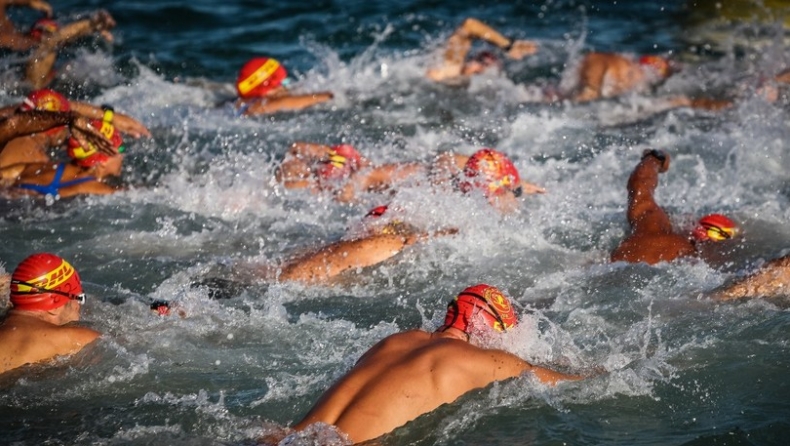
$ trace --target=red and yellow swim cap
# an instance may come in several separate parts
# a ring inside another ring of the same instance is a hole
[[[733,238],[738,235],[738,228],[736,223],[729,218],[721,214],[709,214],[700,219],[692,234],[696,241],[721,241]]]
[[[58,31],[59,27],[58,23],[51,19],[47,18],[41,18],[35,22],[31,28],[29,33],[30,37],[38,41],[40,41],[44,35],[52,34]]]
[[[464,167],[462,179],[459,183],[459,187],[462,192],[467,193],[474,189],[482,189],[486,196],[500,195],[508,191],[516,193],[519,189],[521,181],[518,171],[510,159],[502,153],[492,149],[486,148],[474,153],[467,161]]]
[[[316,175],[323,180],[330,180],[342,178],[359,169],[362,163],[362,156],[352,145],[344,144],[332,146],[325,159],[321,161],[320,165],[316,171]]]
[[[87,168],[99,164],[106,162],[110,157],[106,154],[98,151],[94,144],[89,143],[87,148],[83,147],[76,138],[70,137],[68,141],[68,156],[74,160],[78,166]],[[103,120],[95,120],[91,121],[91,125],[100,129],[100,131],[110,142],[116,153],[123,153],[125,149],[122,138],[119,131],[115,128],[112,122],[114,111],[107,109],[105,112]]]
[[[644,55],[639,58],[639,64],[645,66],[649,66],[656,70],[656,71],[662,79],[668,77],[671,73],[671,66],[669,60],[663,57],[655,55]]]
[[[485,284],[478,284],[465,289],[454,298],[449,304],[443,328],[456,328],[471,335],[471,327],[475,325],[475,321],[481,320],[489,327],[497,331],[503,332],[514,327],[517,323],[517,316],[511,303],[508,299],[498,288]]]
[[[21,262],[12,274],[10,290],[10,300],[15,309],[29,311],[48,311],[64,306],[71,299],[77,299],[83,292],[80,279],[76,270],[65,260],[53,254],[47,253],[37,253],[28,257]]]
[[[43,111],[70,111],[70,106],[68,101],[62,94],[50,89],[41,89],[32,92],[23,100],[22,105],[18,108],[22,111],[40,110]]]
[[[262,97],[272,90],[281,85],[287,76],[287,71],[276,59],[262,57],[260,58],[254,58],[247,62],[241,69],[238,76],[236,85],[238,94],[242,98],[247,98]]]

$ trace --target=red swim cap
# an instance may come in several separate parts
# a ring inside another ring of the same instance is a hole
[[[58,31],[59,27],[58,23],[51,19],[45,18],[41,18],[35,22],[31,28],[29,33],[30,37],[36,40],[40,41],[44,35],[52,34]]]
[[[330,180],[342,178],[359,169],[362,162],[362,156],[352,145],[342,144],[331,147],[325,159],[321,161],[321,164],[316,171],[317,176],[321,179],[326,180]]]
[[[644,55],[639,58],[639,64],[645,66],[649,66],[656,70],[662,79],[668,77],[671,73],[671,67],[669,61],[665,58],[660,56],[652,55]]]
[[[738,234],[738,228],[736,223],[727,217],[721,214],[710,214],[701,218],[692,233],[693,236],[696,241],[721,241],[733,238]]]
[[[75,137],[70,137],[68,141],[68,156],[74,160],[78,166],[87,168],[99,164],[106,162],[110,157],[106,154],[98,151],[94,144],[88,143],[88,148],[83,148],[79,141]],[[126,150],[120,133],[112,123],[112,110],[106,110],[104,120],[92,120],[90,124],[99,129],[102,134],[110,141],[112,146],[117,153],[122,153]]]
[[[38,253],[30,256],[21,262],[12,274],[10,292],[10,300],[15,309],[29,311],[48,311],[62,307],[71,299],[78,299],[83,292],[79,275],[71,265],[63,259],[55,255],[47,253]]]
[[[269,91],[281,85],[283,81],[287,76],[287,72],[283,66],[275,59],[262,57],[252,59],[245,64],[240,71],[236,84],[238,95],[242,98],[264,97]]]
[[[472,333],[470,328],[475,321],[482,319],[487,326],[499,331],[505,331],[514,327],[517,323],[517,318],[514,310],[508,298],[497,288],[486,284],[479,284],[467,288],[460,293],[449,303],[443,328],[456,328],[468,334]],[[478,314],[481,318],[475,318]]]
[[[50,89],[41,89],[31,92],[24,100],[19,110],[24,111],[39,110],[44,111],[70,111],[70,106],[68,100],[62,95]]]
[[[461,191],[467,193],[474,188],[482,189],[486,196],[500,195],[509,190],[515,193],[520,187],[521,180],[517,169],[508,157],[502,153],[492,149],[485,148],[478,151],[469,158],[464,167],[462,180],[459,185]]]

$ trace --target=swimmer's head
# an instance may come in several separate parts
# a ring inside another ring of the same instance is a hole
[[[487,197],[501,195],[509,191],[518,197],[522,193],[520,176],[512,161],[504,154],[495,150],[486,148],[476,152],[467,160],[457,186],[462,192],[467,193],[475,189],[481,189]]]
[[[29,32],[29,36],[33,39],[39,41],[45,36],[53,34],[58,31],[59,27],[58,23],[51,19],[47,18],[41,18],[34,23]]]
[[[652,68],[658,75],[661,79],[665,79],[671,75],[673,71],[672,65],[668,59],[660,56],[654,55],[644,55],[639,58],[639,65],[646,66]]]
[[[92,143],[88,143],[87,147],[83,147],[81,143],[74,137],[70,137],[68,141],[68,156],[73,159],[76,164],[84,168],[88,168],[98,164],[102,164],[109,160],[110,156],[98,150]],[[113,111],[109,109],[105,111],[104,119],[91,121],[91,125],[99,130],[111,143],[111,145],[117,154],[121,154],[125,152],[125,147],[120,132],[116,129],[112,123]]]
[[[459,329],[468,335],[476,328],[488,327],[496,331],[503,332],[514,327],[517,323],[517,316],[509,299],[498,288],[485,284],[478,284],[467,288],[460,293],[449,303],[444,325],[440,330],[451,328]]]
[[[692,233],[694,240],[699,242],[710,241],[722,241],[736,237],[739,231],[737,224],[729,218],[721,214],[710,214],[701,218],[698,222]]]
[[[239,97],[246,99],[265,96],[270,92],[283,84],[283,82],[287,77],[287,71],[276,59],[262,57],[250,59],[241,69],[238,76],[236,86]]]
[[[50,89],[41,89],[32,92],[25,98],[19,108],[20,111],[29,111],[33,110],[62,112],[71,110],[68,100],[62,94]]]
[[[85,298],[78,273],[68,262],[58,256],[48,253],[36,253],[23,260],[12,274],[10,289],[10,300],[15,310],[32,311],[50,311],[61,307],[67,304],[69,300],[77,300],[80,304],[84,304]]]
[[[321,161],[316,171],[317,176],[322,180],[332,180],[344,178],[361,167],[362,161],[362,156],[353,146],[346,144],[342,144],[331,147],[325,159]]]

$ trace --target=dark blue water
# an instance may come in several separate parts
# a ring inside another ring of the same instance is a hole
[[[405,328],[436,328],[447,299],[472,282],[485,281],[503,288],[523,307],[532,311],[505,341],[508,349],[533,362],[578,371],[600,366],[610,373],[583,382],[549,389],[523,378],[474,392],[384,437],[383,444],[615,445],[784,445],[790,437],[790,359],[788,302],[763,299],[725,304],[710,301],[705,293],[790,248],[788,91],[774,104],[745,94],[732,110],[716,114],[681,109],[664,112],[652,99],[635,97],[582,106],[533,104],[535,86],[555,85],[579,54],[589,50],[670,53],[686,66],[657,93],[704,92],[730,95],[753,88],[754,80],[790,66],[782,5],[708,1],[528,2],[203,2],[60,2],[54,5],[60,19],[69,19],[102,6],[118,20],[114,45],[89,41],[64,53],[55,85],[72,96],[108,104],[143,121],[154,134],[152,139],[129,141],[124,180],[132,189],[115,195],[49,203],[0,201],[1,260],[7,272],[31,252],[49,250],[68,258],[80,271],[90,297],[82,321],[106,334],[98,344],[55,366],[25,368],[0,376],[0,444],[249,444],[273,428],[298,421],[322,392],[380,338]],[[373,194],[352,205],[339,205],[326,196],[284,190],[272,181],[272,171],[292,141],[350,142],[376,162],[426,160],[444,149],[469,153],[486,145],[510,154],[524,178],[547,187],[547,195],[527,198],[515,216],[494,219],[482,203],[408,186],[389,199],[413,220],[431,229],[452,222],[461,233],[410,248],[384,264],[358,272],[333,287],[256,283],[225,301],[210,300],[206,289],[190,287],[191,278],[226,274],[236,263],[275,264],[297,250],[337,240],[382,198]],[[607,264],[606,257],[625,232],[625,181],[646,146],[668,150],[674,163],[661,180],[658,197],[681,227],[702,213],[725,212],[740,220],[745,234],[727,265],[681,262],[656,266]],[[444,39],[466,16],[478,17],[512,37],[536,39],[542,46],[536,57],[506,64],[506,76],[482,76],[463,89],[431,84],[422,75]],[[332,90],[332,104],[302,112],[242,120],[220,104],[231,96],[238,68],[249,58],[263,54],[281,59],[304,90]],[[22,98],[13,71],[20,58],[4,56],[3,104]],[[161,318],[147,312],[150,299],[169,299],[186,310],[186,318]],[[20,24],[34,17],[23,11],[13,11]]]

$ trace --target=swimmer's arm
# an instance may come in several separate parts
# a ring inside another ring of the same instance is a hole
[[[290,110],[295,111],[299,110],[331,100],[335,96],[330,92],[317,92],[317,93],[294,95],[289,95],[271,98],[265,98],[253,100],[246,100],[248,106],[244,112],[246,116],[254,115],[258,115]]]
[[[520,376],[526,373],[532,373],[537,379],[545,384],[554,385],[561,381],[573,381],[583,379],[581,376],[562,373],[538,366],[533,365],[519,357],[503,350],[489,349],[471,351],[465,363],[469,364],[484,381],[478,383],[481,387],[491,382],[503,380]]]
[[[139,138],[143,136],[147,137],[151,137],[150,131],[141,123],[135,119],[127,115],[121,113],[115,112],[112,121],[113,125],[122,133],[133,136],[135,138]],[[73,101],[69,102],[71,109],[75,111],[81,115],[91,119],[101,120],[104,115],[104,110],[99,106],[83,102]]]
[[[403,236],[391,234],[381,234],[361,239],[338,242],[323,248],[314,253],[296,260],[285,267],[279,277],[280,281],[298,281],[308,283],[320,283],[338,275],[348,270],[362,268],[380,263],[395,255],[408,245],[410,240]]]
[[[4,119],[0,123],[0,146],[3,146],[16,137],[30,134],[47,130],[54,127],[65,125],[71,125],[78,116],[70,112],[57,112],[33,110],[13,114]]]
[[[783,83],[787,84],[790,83],[790,70],[786,70],[776,75],[775,78],[774,78],[776,82]]]
[[[732,300],[749,297],[765,297],[769,298],[784,295],[790,295],[790,256],[785,256],[781,258],[773,260],[765,265],[757,271],[727,286],[712,293],[711,298],[719,300]]]
[[[667,108],[675,108],[686,107],[703,110],[714,111],[718,111],[733,107],[733,101],[725,99],[701,98],[694,98],[683,95],[666,98],[664,99],[667,105]]]
[[[331,147],[331,146],[323,144],[306,142],[302,141],[297,141],[292,144],[287,153],[287,155],[296,157],[300,159],[315,160],[319,160],[327,156]]]
[[[352,174],[344,186],[334,197],[341,202],[350,202],[354,200],[357,191],[366,191],[373,192],[382,191],[390,187],[394,183],[401,181],[425,171],[424,166],[419,163],[390,163],[370,169],[359,170]]]
[[[467,18],[456,32],[467,39],[477,39],[485,41],[501,49],[506,51],[507,56],[512,59],[520,59],[528,55],[534,54],[537,49],[537,45],[531,41],[511,39],[503,35],[490,26],[479,20],[474,18]]]
[[[89,35],[93,33],[100,33],[107,41],[112,41],[112,36],[109,32],[116,24],[111,15],[106,10],[99,10],[89,18],[76,21],[65,25],[49,37],[45,38],[42,42],[41,49],[47,51],[51,51],[75,40]]]
[[[630,226],[635,230],[650,230],[656,232],[672,233],[671,221],[665,211],[655,202],[654,195],[655,190],[658,185],[658,178],[659,174],[667,171],[670,164],[670,158],[668,154],[662,151],[650,150],[645,150],[640,161],[630,176],[628,182],[628,201],[627,218]]]
[[[546,189],[533,183],[530,183],[524,180],[520,181],[520,186],[522,189],[522,193],[526,195],[535,194],[542,194],[546,193]]]

